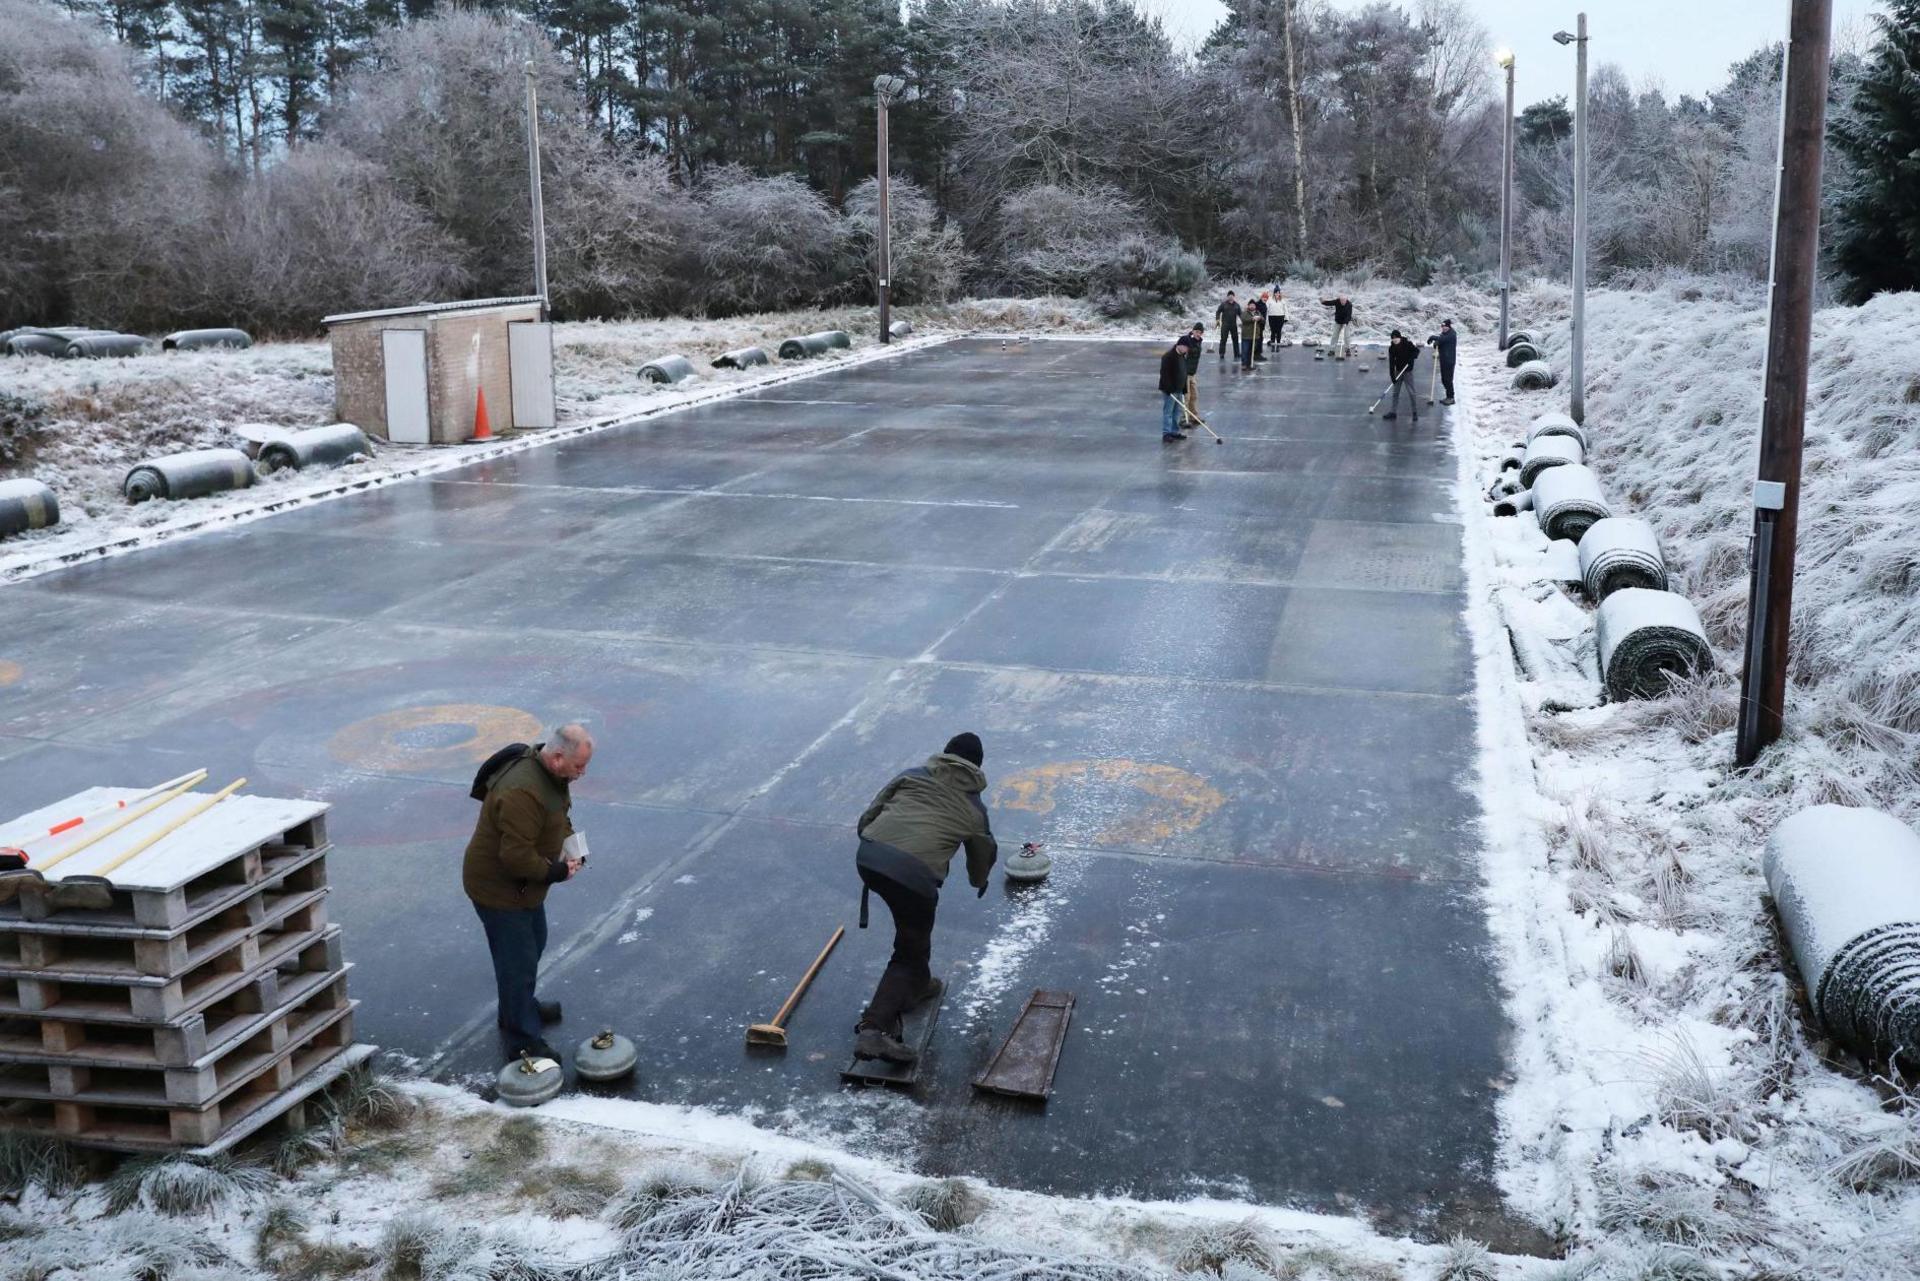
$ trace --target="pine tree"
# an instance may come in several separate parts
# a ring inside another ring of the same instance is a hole
[[[1850,112],[1830,127],[1831,142],[1854,167],[1855,180],[1838,200],[1834,260],[1846,279],[1842,294],[1847,301],[1860,304],[1879,292],[1920,289],[1920,0],[1889,0],[1887,13],[1874,16],[1882,37],[1857,85]]]

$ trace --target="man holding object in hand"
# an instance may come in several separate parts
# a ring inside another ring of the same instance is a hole
[[[585,865],[585,839],[576,835],[570,820],[570,783],[585,774],[593,752],[593,739],[582,724],[563,724],[539,745],[514,744],[483,764],[472,793],[481,801],[481,812],[463,862],[463,886],[485,930],[496,979],[499,1023],[509,1061],[528,1051],[538,1057],[560,1058],[544,1039],[541,1025],[560,1020],[561,1007],[536,997],[537,968],[548,935],[544,902],[550,886],[572,878]]]

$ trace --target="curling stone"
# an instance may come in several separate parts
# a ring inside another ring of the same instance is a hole
[[[536,1056],[523,1051],[521,1057],[503,1067],[496,1078],[499,1097],[512,1106],[521,1107],[538,1106],[556,1097],[564,1084],[564,1072],[556,1060]]]
[[[1018,853],[1008,860],[1005,873],[1010,882],[1035,882],[1046,878],[1051,868],[1051,859],[1044,851],[1044,845],[1027,841]]]
[[[633,1041],[606,1028],[580,1044],[575,1053],[574,1065],[577,1073],[583,1079],[594,1081],[607,1081],[626,1076],[633,1071],[637,1061],[637,1047]]]

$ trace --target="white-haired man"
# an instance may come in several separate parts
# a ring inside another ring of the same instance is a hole
[[[497,755],[476,781],[475,790],[483,805],[463,862],[463,886],[485,929],[496,978],[499,1023],[509,1060],[527,1051],[542,1057],[558,1057],[543,1038],[542,1025],[560,1019],[560,1004],[537,1000],[537,968],[546,943],[547,927],[544,903],[549,887],[574,876],[585,861],[562,848],[574,831],[570,819],[570,783],[585,774],[593,752],[593,739],[582,724],[565,724],[552,731],[546,742]]]

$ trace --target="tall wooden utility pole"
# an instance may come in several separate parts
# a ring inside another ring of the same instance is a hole
[[[1754,493],[1754,530],[1748,630],[1737,735],[1737,766],[1748,767],[1782,731],[1814,290],[1816,281],[1824,128],[1829,76],[1831,0],[1791,0],[1778,169],[1759,464]]]

